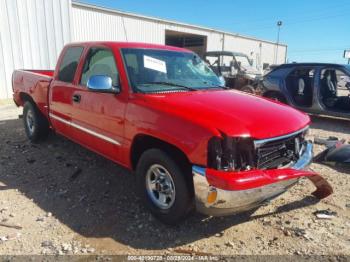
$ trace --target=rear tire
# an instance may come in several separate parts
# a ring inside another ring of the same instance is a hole
[[[179,166],[168,154],[161,150],[157,149],[149,149],[143,153],[137,165],[136,170],[137,180],[139,195],[154,216],[162,222],[166,224],[173,225],[177,224],[187,216],[193,207],[193,199],[188,181],[183,177],[190,174],[184,174]]]
[[[23,110],[23,118],[25,131],[28,138],[31,142],[35,143],[46,138],[49,132],[49,124],[47,120],[37,108],[36,106],[31,103],[32,102],[27,101],[24,105]]]
[[[240,90],[247,93],[254,94],[255,94],[255,88],[253,86],[249,85],[244,85],[246,86],[243,86]]]
[[[287,104],[286,98],[282,95],[278,93],[269,93],[271,94],[264,95],[264,97],[269,98],[269,99],[277,101],[282,103]]]

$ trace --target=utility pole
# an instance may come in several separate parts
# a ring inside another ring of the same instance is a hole
[[[225,51],[225,33],[223,33],[222,38],[222,51]]]
[[[344,50],[344,52],[343,57],[348,59],[348,64],[350,64],[350,49],[346,50]]]
[[[276,45],[277,43],[275,50],[276,50],[275,52],[275,56],[274,63],[277,64],[278,58],[278,51],[279,43],[280,33],[280,29],[282,25],[282,21],[278,21],[277,24],[278,30],[277,34],[277,38]]]

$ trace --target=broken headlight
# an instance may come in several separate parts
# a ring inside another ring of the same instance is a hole
[[[254,145],[252,138],[237,137],[239,138],[233,137],[223,136],[222,138],[218,137],[214,137],[209,140],[208,145],[208,167],[213,168],[218,170],[231,171],[240,171],[249,170],[256,166],[256,161]]]

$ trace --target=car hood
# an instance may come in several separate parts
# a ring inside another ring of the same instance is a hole
[[[249,94],[234,90],[208,90],[204,91],[183,92],[160,94],[143,94],[143,98],[147,100],[145,104],[162,111],[167,112],[211,129],[215,129],[230,136],[249,136],[258,139],[270,138],[283,135],[297,131],[307,126],[310,121],[309,117],[303,113],[286,105]]]

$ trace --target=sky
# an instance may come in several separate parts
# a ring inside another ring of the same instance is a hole
[[[259,38],[264,40],[277,41],[277,21],[282,21],[280,36],[280,42],[288,45],[288,62],[316,62],[347,63],[347,59],[343,58],[344,49],[350,49],[350,0],[262,0],[222,0],[218,1],[192,0],[178,0],[172,1],[162,0],[79,0],[82,2],[138,14],[202,26]]]

